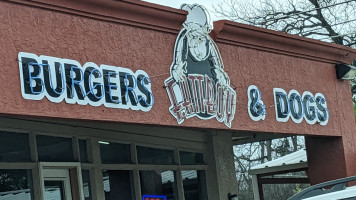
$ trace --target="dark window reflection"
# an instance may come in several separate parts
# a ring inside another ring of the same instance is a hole
[[[204,171],[188,170],[184,171],[182,171],[182,176],[184,192],[185,200],[207,200],[206,184],[205,173]]]
[[[70,138],[55,137],[51,136],[37,135],[36,138],[38,154],[38,157],[39,161],[56,162],[69,162],[73,161],[72,139]]]
[[[140,173],[141,191],[142,195],[155,195],[166,196],[168,200],[176,200],[178,199],[177,194],[177,190],[175,178],[175,173],[172,171],[160,171],[156,170],[158,171],[140,171]]]
[[[174,164],[174,155],[172,150],[167,150],[152,148],[147,147],[137,146],[137,150],[138,162],[141,164],[156,164],[165,165]]]
[[[100,149],[100,151],[102,163],[106,164],[115,163],[130,163],[131,161],[130,145],[126,144],[122,144],[116,143],[99,141]]]
[[[93,199],[91,197],[91,186],[90,181],[89,170],[82,170],[82,175],[83,187],[83,191],[85,200],[89,200]]]
[[[105,196],[105,200],[135,200],[134,193],[133,178],[132,171],[116,170],[104,170],[103,173],[104,188]]]
[[[180,161],[182,165],[189,165],[204,164],[203,154],[202,153],[198,153],[190,152],[181,151],[179,152],[180,156]]]
[[[80,161],[83,163],[88,163],[87,149],[86,140],[80,139],[78,139],[79,146],[80,156]]]
[[[29,200],[34,199],[33,197],[32,182],[31,170],[0,170],[0,199],[11,199],[25,200]]]
[[[30,154],[29,141],[28,134],[19,133],[7,132],[0,132],[0,162],[25,162],[30,161]]]

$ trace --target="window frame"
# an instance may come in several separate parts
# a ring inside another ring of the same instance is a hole
[[[32,173],[33,189],[34,199],[43,199],[43,195],[41,191],[41,187],[42,183],[41,174],[39,169],[44,165],[56,165],[62,166],[62,164],[79,165],[79,175],[81,178],[81,170],[89,170],[92,199],[96,200],[104,198],[104,193],[102,171],[105,170],[132,170],[133,174],[134,194],[137,200],[137,197],[142,198],[139,170],[170,170],[174,172],[177,180],[176,181],[179,200],[184,200],[184,193],[182,175],[182,171],[189,170],[203,170],[206,172],[208,166],[204,160],[204,164],[190,165],[182,165],[180,161],[180,155],[179,151],[202,153],[204,158],[206,153],[204,150],[190,149],[179,147],[163,145],[159,145],[151,143],[144,143],[134,140],[135,137],[129,138],[125,140],[109,138],[103,138],[88,136],[81,134],[56,133],[40,131],[31,131],[0,127],[0,131],[23,133],[28,134],[30,146],[30,152],[31,162],[0,162],[0,169],[29,169]],[[38,155],[36,137],[38,135],[42,135],[67,138],[72,138],[73,162],[38,162]],[[131,160],[131,164],[102,164],[101,162],[99,141],[105,141],[130,145]],[[139,164],[137,156],[137,146],[141,146],[167,150],[173,150],[174,160],[174,164],[170,165]],[[87,155],[88,163],[80,163],[80,152],[78,139],[85,140],[87,147]],[[80,186],[83,184],[80,181]]]

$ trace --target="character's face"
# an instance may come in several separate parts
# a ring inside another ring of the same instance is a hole
[[[188,44],[191,55],[193,56],[195,60],[200,61],[205,60],[207,57],[209,53],[208,44],[208,39],[206,35],[197,31],[193,30],[188,33]]]

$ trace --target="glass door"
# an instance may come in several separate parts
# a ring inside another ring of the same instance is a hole
[[[72,200],[72,193],[69,169],[44,169],[42,170],[43,182],[43,189],[44,199],[47,200]]]

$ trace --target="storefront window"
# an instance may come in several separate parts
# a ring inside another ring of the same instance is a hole
[[[132,171],[118,170],[104,170],[103,172],[103,176],[105,196],[105,200],[135,200],[134,193],[133,178]]]
[[[39,161],[56,162],[72,162],[73,160],[73,156],[72,139],[70,138],[55,137],[51,136],[37,135],[36,138],[37,143],[38,157]]]
[[[182,176],[184,192],[185,200],[207,200],[206,181],[205,177],[205,173],[204,171],[190,170],[185,170],[187,171],[182,171]]]
[[[78,139],[79,148],[80,154],[80,161],[83,163],[88,163],[87,149],[86,140],[80,139]]]
[[[9,199],[29,200],[34,199],[33,196],[32,181],[31,170],[2,170],[4,169],[0,170],[0,199]]]
[[[28,134],[19,133],[1,132],[0,133],[0,162],[23,162],[30,161],[30,154],[29,141]]]
[[[155,171],[140,171],[141,193],[143,195],[155,195],[164,196],[169,200],[176,200],[178,199],[177,194],[177,190],[175,178],[175,173],[172,171],[161,171],[157,170]]]
[[[189,165],[204,164],[203,154],[201,153],[188,152],[184,151],[181,151],[179,152],[180,156],[180,161],[182,165]]]
[[[172,150],[167,150],[152,148],[147,147],[137,146],[137,152],[138,160],[139,164],[148,164],[167,165],[174,164],[174,155]]]
[[[102,163],[106,164],[115,163],[129,163],[131,162],[130,149],[130,145],[126,144],[122,144],[109,142],[99,141],[100,148],[101,158]]]
[[[82,170],[82,175],[83,187],[83,191],[85,200],[90,200],[92,199],[91,194],[91,186],[90,181],[89,170]]]

